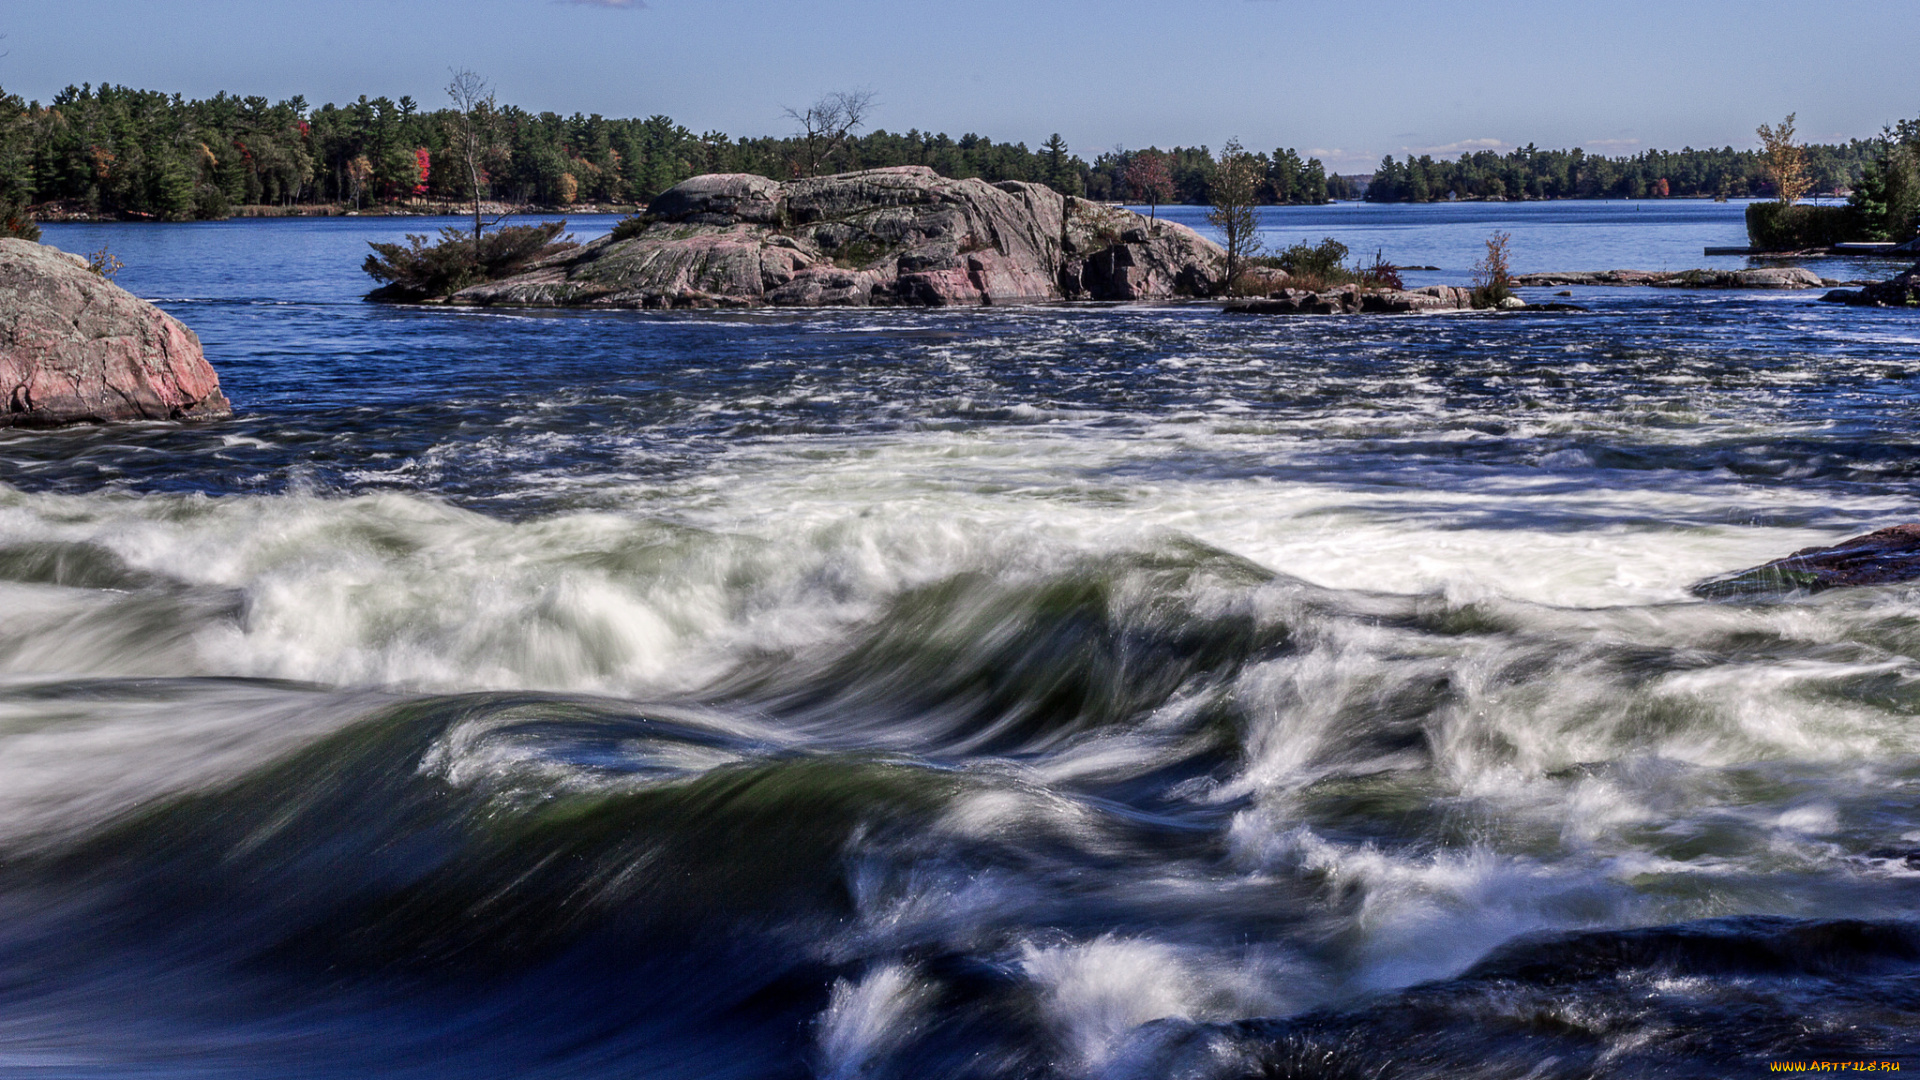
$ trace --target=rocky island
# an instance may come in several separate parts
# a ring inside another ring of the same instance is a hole
[[[611,235],[545,259],[512,276],[464,288],[438,301],[453,305],[640,308],[998,305],[1079,299],[1133,301],[1207,295],[1217,290],[1224,267],[1223,250],[1187,227],[1052,191],[1042,184],[943,178],[926,167],[905,166],[782,182],[744,173],[693,177],[654,198],[644,214]],[[389,284],[368,299],[405,302],[437,299]]]
[[[220,417],[231,409],[194,333],[177,320],[90,270],[85,258],[22,239],[0,239],[0,427],[49,426],[72,423]]]

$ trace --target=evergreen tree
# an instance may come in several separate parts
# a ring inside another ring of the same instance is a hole
[[[31,117],[24,102],[17,96],[0,89],[0,236],[38,241],[41,231],[27,214],[27,206],[33,199]]]

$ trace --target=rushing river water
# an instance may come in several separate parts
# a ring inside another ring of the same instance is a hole
[[[1771,1061],[1898,1061],[1920,1050],[1920,587],[1860,588],[1755,605],[1694,601],[1690,582],[1920,514],[1920,320],[1787,294],[1576,289],[1587,315],[1231,319],[1204,305],[722,314],[407,311],[360,304],[362,244],[423,223],[339,219],[184,226],[52,226],[47,241],[84,252],[110,242],[129,285],[196,328],[238,409],[232,421],[0,434],[0,1073],[38,1077],[1520,1077],[1755,1075]],[[1518,269],[1685,268],[1702,245],[1740,242],[1739,206],[1622,203],[1270,211],[1270,239],[1337,237],[1458,283],[1493,227],[1513,231]]]

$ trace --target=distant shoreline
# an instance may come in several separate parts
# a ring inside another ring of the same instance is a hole
[[[171,219],[144,213],[95,211],[54,203],[28,207],[29,216],[37,223],[185,223],[253,218],[380,217],[471,217],[471,204],[433,202],[371,205],[358,208],[345,204],[244,205],[234,208],[227,218],[193,219]],[[1666,197],[1630,198],[1573,197],[1503,199],[1474,197],[1420,203],[1399,201],[1335,200],[1320,204],[1285,203],[1261,204],[1256,209],[1291,207],[1362,205],[1379,206],[1429,206],[1458,204],[1625,203],[1715,202],[1710,195],[1678,195]],[[633,203],[577,203],[569,205],[508,204],[485,202],[481,211],[485,216],[631,215],[645,208]],[[1162,208],[1204,208],[1207,203],[1159,203]],[[1734,205],[1758,200],[1744,196],[1730,201]],[[1111,204],[1131,207],[1132,203]]]
[[[190,223],[241,219],[344,217],[472,217],[472,204],[433,202],[429,203],[407,203],[361,207],[339,204],[249,205],[237,207],[225,218],[187,219],[169,219],[149,214],[100,212],[61,206],[29,207],[31,219],[41,224],[84,223],[107,224],[152,222],[157,223]],[[481,212],[485,217],[575,215],[630,215],[642,208],[635,204],[603,203],[578,203],[566,206],[512,205],[501,203],[483,203]]]

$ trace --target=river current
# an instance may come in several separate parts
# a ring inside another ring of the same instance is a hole
[[[0,1074],[41,1077],[1671,1077],[1756,1075],[1775,1061],[1920,1059],[1920,587],[1852,589],[1745,604],[1694,600],[1693,581],[1920,515],[1920,320],[1781,292],[1573,289],[1583,314],[1236,319],[1203,304],[753,313],[446,311],[364,305],[363,244],[439,222],[337,219],[188,225],[47,226],[48,243],[122,257],[121,282],[195,328],[237,408],[233,420],[0,434]],[[1741,265],[1697,252],[1742,240],[1738,203],[1618,203],[1273,209],[1264,224],[1276,244],[1329,236],[1459,284],[1493,228],[1511,230],[1519,271]],[[1822,263],[1827,276],[1887,276],[1886,264]]]

